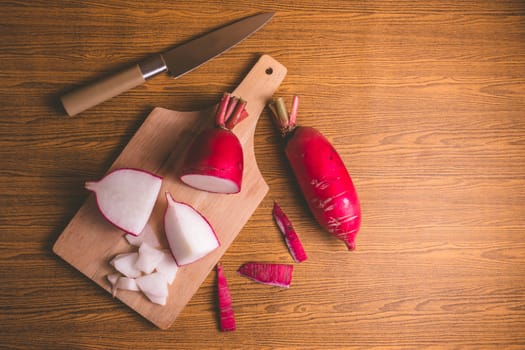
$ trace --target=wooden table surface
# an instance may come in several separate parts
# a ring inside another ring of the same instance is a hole
[[[317,1],[285,2],[214,1],[206,2],[97,0],[89,1],[1,1],[0,5],[0,349],[249,349],[424,348],[525,348],[525,3],[521,1]],[[270,55],[288,67],[288,74],[277,94],[289,100],[293,94],[301,95],[300,124],[317,127],[333,142],[349,169],[362,201],[363,221],[355,252],[347,252],[343,244],[322,231],[311,217],[288,168],[267,111],[261,117],[256,133],[255,150],[262,173],[271,190],[222,259],[232,294],[238,330],[222,334],[217,328],[214,273],[210,274],[170,329],[160,331],[53,254],[51,246],[88,196],[82,184],[103,174],[155,106],[178,110],[197,110],[216,102],[224,90],[232,90],[261,54]],[[143,57],[247,15],[275,10],[276,15],[267,26],[232,50],[176,81],[162,75],[139,87],[75,117],[66,117],[56,100],[65,91],[126,66]],[[237,275],[236,269],[246,261],[293,262],[270,215],[273,201],[277,199],[294,223],[310,259],[295,266],[293,285],[288,289],[259,285]]]

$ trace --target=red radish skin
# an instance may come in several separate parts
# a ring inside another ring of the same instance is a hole
[[[286,243],[289,249],[291,255],[295,262],[299,263],[304,261],[307,259],[307,255],[299,238],[291,222],[276,201],[274,203],[273,212],[273,216],[280,230],[284,237]]]
[[[297,112],[298,98],[295,96],[292,107],[293,119],[285,115],[276,116],[275,119],[285,139],[285,153],[304,197],[316,221],[329,233],[344,242],[349,250],[355,250],[355,238],[360,228],[361,220],[361,212],[360,205],[356,190],[345,165],[338,153],[328,140],[315,128],[295,125],[295,116]],[[282,98],[270,107],[274,114],[282,114],[283,106]]]
[[[184,164],[183,174],[181,180],[195,188],[217,193],[236,193],[240,191],[241,187],[244,164],[242,147],[236,135],[231,130],[220,128],[214,128],[203,131],[193,142]],[[209,177],[217,178],[217,184],[210,185],[206,185]]]
[[[222,267],[219,263],[216,267],[217,273],[217,288],[219,309],[219,313],[220,329],[224,332],[229,331],[233,331],[236,329],[236,325],[234,313],[232,305],[232,300],[229,288]]]
[[[237,137],[231,130],[248,115],[245,108],[247,102],[225,93],[218,107],[215,117],[215,128],[207,129],[197,136],[191,144],[184,161],[180,177],[181,181],[194,188],[210,192],[234,194],[241,191],[244,162],[242,146]]]
[[[238,273],[259,283],[264,284],[286,288],[290,287],[292,279],[293,265],[287,264],[258,263],[257,263],[246,263],[239,268]]]

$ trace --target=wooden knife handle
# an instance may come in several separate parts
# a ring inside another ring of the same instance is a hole
[[[144,83],[145,79],[139,65],[138,64],[102,80],[96,82],[92,84],[73,91],[61,97],[63,106],[69,116],[73,116],[101,103],[126,91]]]

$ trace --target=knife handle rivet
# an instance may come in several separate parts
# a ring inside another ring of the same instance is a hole
[[[271,75],[273,73],[273,69],[272,67],[268,67],[265,71],[265,72],[267,75]]]

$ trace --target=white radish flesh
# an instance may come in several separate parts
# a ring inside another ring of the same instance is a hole
[[[131,291],[138,291],[140,290],[136,282],[136,279],[123,276],[120,276],[116,284],[116,288]]]
[[[168,284],[164,275],[158,272],[154,272],[154,273],[142,276],[136,279],[136,282],[139,288],[146,296],[151,301],[158,304],[164,305],[168,294]]]
[[[159,193],[161,186],[162,178],[147,172],[135,169],[118,169],[108,174],[99,181],[89,181],[85,183],[85,188],[95,193],[98,206],[103,216],[110,222],[119,228],[131,234],[138,235],[144,228],[150,216]]]
[[[133,246],[139,247],[143,242],[147,243],[152,247],[157,248],[161,246],[160,242],[151,225],[146,224],[142,232],[137,236],[129,233],[125,235],[126,240]]]
[[[130,253],[124,253],[118,255],[110,261],[110,264],[118,271],[127,277],[135,278],[141,276],[141,271],[136,267],[136,263],[138,258],[138,253],[134,252]]]
[[[179,268],[174,259],[170,251],[164,251],[162,260],[158,264],[156,267],[157,271],[165,276],[168,284],[172,284],[175,279],[177,272]]]
[[[196,210],[187,204],[174,201],[170,194],[166,193],[168,205],[165,215],[165,230],[170,249],[178,265],[180,266],[192,263],[200,259],[219,247],[219,241],[211,226],[204,217]]]
[[[140,247],[138,253],[139,255],[134,267],[147,274],[152,273],[158,265],[161,260],[162,260],[164,256],[164,252],[155,248],[151,247],[149,244],[144,242]]]

